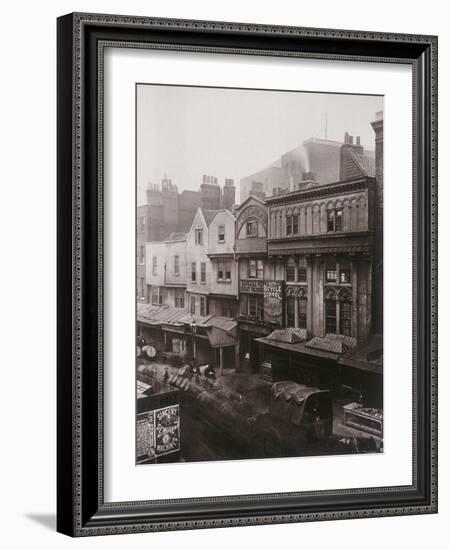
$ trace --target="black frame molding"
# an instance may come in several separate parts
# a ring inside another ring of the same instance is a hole
[[[57,96],[58,124],[58,204],[58,286],[58,401],[58,459],[57,530],[68,535],[77,536],[262,524],[427,513],[436,513],[437,506],[437,37],[432,36],[258,25],[250,24],[75,13],[58,18]],[[414,435],[413,485],[409,486],[327,491],[133,502],[105,503],[103,498],[102,443],[103,364],[102,351],[103,274],[102,270],[103,216],[102,132],[103,50],[106,46],[196,51],[275,56],[288,56],[411,64],[413,69],[413,143],[414,320]]]

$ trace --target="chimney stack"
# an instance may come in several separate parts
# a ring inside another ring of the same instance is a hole
[[[218,181],[217,177],[207,175],[203,174],[203,181],[200,187],[201,205],[202,209],[217,210],[221,208],[222,196],[221,188],[218,185]]]
[[[315,181],[315,176],[313,172],[311,171],[307,171],[309,172],[303,172],[302,175],[302,181]]]
[[[234,180],[230,178],[226,178],[223,189],[222,203],[222,207],[231,211],[233,206],[235,203],[235,189]]]

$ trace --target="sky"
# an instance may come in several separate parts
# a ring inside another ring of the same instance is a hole
[[[362,95],[232,89],[228,88],[209,88],[142,84],[137,86],[137,171],[138,203],[143,204],[148,183],[159,183],[165,173],[181,191],[185,189],[198,190],[204,174],[217,177],[221,187],[225,178],[233,178],[237,187],[236,194],[238,198],[240,179],[264,168],[280,157],[284,153],[298,146],[305,140],[311,138],[325,138],[327,118],[327,139],[343,142],[345,132],[361,137],[361,143],[365,148],[374,150],[374,132],[370,124],[375,118],[375,113],[383,109],[383,97]]]

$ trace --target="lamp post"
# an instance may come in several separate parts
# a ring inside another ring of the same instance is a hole
[[[197,330],[197,325],[195,321],[195,317],[193,316],[192,316],[190,324],[191,334],[192,334],[193,350],[193,355],[195,366],[196,364],[196,341],[195,337]]]

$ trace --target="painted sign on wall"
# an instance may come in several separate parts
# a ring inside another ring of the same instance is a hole
[[[263,291],[264,297],[264,320],[271,323],[282,325],[283,301],[283,281],[264,281]]]

